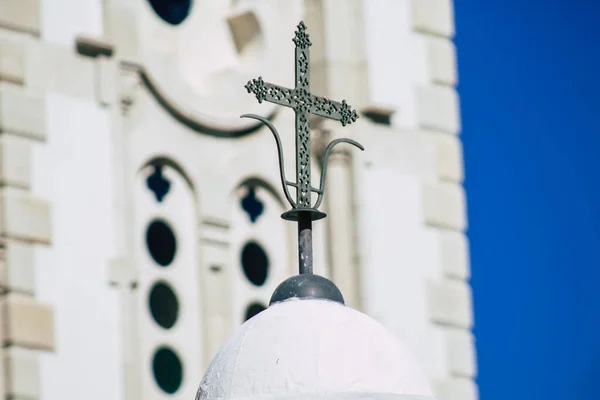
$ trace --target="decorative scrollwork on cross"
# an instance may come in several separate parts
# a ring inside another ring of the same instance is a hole
[[[261,103],[267,98],[268,90],[261,76],[257,79],[254,79],[246,84],[245,87],[249,92],[255,93],[257,100]]]
[[[341,116],[340,121],[342,124],[344,126],[351,123],[356,121],[358,117],[358,115],[355,110],[351,109],[351,107],[347,104],[345,100],[343,100],[339,112]]]
[[[339,121],[344,126],[350,124],[358,119],[358,113],[348,105],[344,99],[341,103],[322,97],[316,96],[310,93],[310,77],[309,73],[310,59],[309,49],[312,44],[307,33],[304,22],[300,22],[293,41],[295,45],[295,89],[290,89],[264,82],[262,77],[249,81],[245,86],[248,92],[254,94],[260,103],[266,101],[291,108],[295,111],[296,119],[296,182],[290,182],[285,177],[282,148],[278,132],[272,124],[264,118],[256,115],[243,115],[242,117],[253,118],[259,120],[269,128],[274,135],[278,148],[281,179],[284,192],[293,210],[283,214],[284,219],[298,220],[298,212],[309,212],[312,220],[323,218],[325,214],[317,210],[323,197],[327,163],[331,151],[335,145],[345,142],[364,150],[360,144],[350,139],[337,139],[329,144],[324,154],[320,188],[315,188],[311,186],[310,137],[310,113]],[[288,187],[296,188],[296,201],[292,200]],[[311,200],[312,192],[318,193],[318,199],[313,207]]]
[[[303,21],[301,21],[297,27],[298,29],[295,33],[295,37],[293,41],[296,45],[296,47],[305,50],[303,49],[308,49],[312,44],[309,38],[309,36],[306,32],[306,27]]]

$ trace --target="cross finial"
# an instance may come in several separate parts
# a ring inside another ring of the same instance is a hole
[[[306,33],[306,27],[303,21],[302,21],[298,24],[297,28],[299,29],[295,32],[295,37],[293,40],[297,47],[301,49],[306,49],[312,45],[312,44],[309,38],[309,34]]]
[[[363,150],[360,144],[350,139],[336,139],[327,146],[323,159],[323,164],[319,188],[314,188],[311,183],[310,114],[314,114],[339,121],[344,126],[356,121],[359,115],[343,99],[341,103],[323,97],[319,97],[310,93],[310,56],[309,49],[312,44],[307,33],[304,22],[299,22],[293,41],[295,45],[295,87],[291,89],[264,82],[262,77],[248,81],[245,87],[249,93],[253,93],[259,102],[266,101],[291,108],[295,111],[296,121],[296,181],[292,182],[286,179],[283,164],[283,155],[279,134],[271,122],[264,118],[256,115],[245,115],[241,116],[257,119],[262,122],[270,129],[274,136],[278,147],[281,182],[286,197],[293,209],[281,215],[285,220],[298,221],[299,231],[300,269],[301,273],[312,273],[312,221],[324,218],[325,214],[318,210],[323,198],[327,164],[330,153],[334,146],[343,142],[351,144]],[[294,201],[289,191],[289,186],[296,189],[296,200]],[[311,196],[313,192],[319,195],[313,207]]]

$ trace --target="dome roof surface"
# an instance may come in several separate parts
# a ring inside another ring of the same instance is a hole
[[[295,397],[306,395],[321,397],[325,394],[346,398],[354,393],[366,395],[380,393],[386,398],[392,395],[424,396],[430,398],[432,394],[422,372],[407,348],[378,322],[364,314],[335,302],[326,300],[291,300],[274,304],[242,325],[233,336],[219,351],[210,365],[200,385],[196,400],[229,400],[246,398]]]

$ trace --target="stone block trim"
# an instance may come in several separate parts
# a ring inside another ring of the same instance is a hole
[[[0,35],[0,81],[6,81],[18,84],[23,84],[25,80],[26,52],[26,43],[23,41],[13,37],[7,37],[7,35]]]
[[[435,86],[419,86],[414,89],[414,97],[416,112],[417,124],[419,128],[427,129],[454,134],[458,134],[461,128],[460,119],[459,99],[455,90],[449,87]]]
[[[463,154],[462,144],[458,136],[461,129],[459,97],[455,90],[458,80],[456,49],[452,39],[455,34],[453,0],[410,0],[412,30],[419,33],[424,52],[427,71],[427,83],[414,89],[416,124],[432,140],[433,156],[436,182],[423,185],[422,192],[423,218],[425,224],[431,226],[435,233],[437,241],[439,273],[437,280],[428,282],[427,289],[428,310],[432,325],[438,325],[444,342],[442,355],[446,362],[446,377],[433,382],[433,389],[438,398],[446,400],[474,400],[478,398],[477,387],[473,379],[477,372],[476,355],[473,335],[470,330],[473,324],[471,288],[467,282],[470,276],[469,245],[464,232],[467,228],[466,199],[462,183],[464,179]]]
[[[41,31],[41,13],[40,0],[2,0],[0,3],[0,27],[21,32],[29,33],[39,37]]]
[[[429,78],[432,84],[436,84],[449,86],[453,87],[457,85],[458,79],[456,56],[456,49],[454,43],[450,40],[438,37],[431,36],[425,38],[427,59]]]
[[[25,138],[8,134],[0,134],[0,186],[6,186],[26,189],[29,188],[31,179],[31,141]]]
[[[3,349],[0,367],[0,397],[11,399],[35,400],[41,397],[39,350],[53,351],[55,347],[53,308],[35,300],[35,265],[34,248],[37,243],[49,244],[51,240],[50,206],[47,202],[32,195],[28,190],[31,186],[32,150],[35,141],[45,141],[47,127],[45,101],[45,90],[59,78],[75,86],[87,77],[80,71],[65,63],[58,63],[55,59],[65,54],[51,58],[48,50],[57,47],[37,40],[41,33],[41,19],[40,0],[0,0],[0,333]],[[64,49],[64,53],[73,53],[68,49]]]
[[[96,98],[97,89],[96,80],[97,73],[95,67],[95,59],[78,54],[70,48],[49,43],[37,42],[32,45],[28,56],[26,82],[31,91],[52,92],[69,96],[92,100]]]
[[[465,378],[451,378],[446,380],[438,380],[433,383],[433,390],[436,396],[441,400],[477,400],[479,395],[477,386],[471,379]]]
[[[26,243],[9,239],[5,239],[0,246],[0,288],[4,291],[16,292],[31,295],[35,293],[34,244]]]
[[[39,399],[41,396],[41,377],[39,357],[39,352],[32,350],[16,347],[10,347],[4,351],[3,357],[4,383],[6,398],[11,399],[24,399],[28,400]]]
[[[46,126],[45,103],[44,98],[40,95],[27,90],[20,86],[6,82],[0,82],[0,133],[11,133],[39,140],[45,140],[46,134]]]
[[[7,188],[0,189],[0,234],[9,238],[30,242],[46,244],[50,244],[52,238],[50,205],[45,201],[36,197],[25,191],[17,189]]]
[[[54,314],[53,310],[50,306],[40,303],[33,298],[26,295],[15,293],[9,293],[3,297],[1,301],[3,310],[3,340],[4,346],[15,346],[32,349],[50,350],[54,350],[55,343],[54,332]]]
[[[469,378],[474,378],[477,374],[477,368],[475,352],[475,341],[471,332],[463,329],[449,328],[444,328],[444,334],[446,342],[446,346],[447,352],[446,357],[447,367],[449,371],[453,376],[457,376]]]
[[[89,52],[94,51],[100,52],[92,57],[88,54],[83,55],[75,52],[70,48],[53,44],[36,41],[11,32],[0,32],[0,81],[17,85],[26,85],[29,92],[44,92],[48,91],[86,99],[96,99],[103,105],[114,102],[116,97],[117,75],[117,62],[107,56],[113,54],[110,44],[90,39],[79,38],[76,44],[80,53],[83,49]],[[11,97],[11,102],[17,101]],[[22,108],[19,102],[18,107]]]
[[[449,230],[438,229],[436,233],[438,238],[439,260],[443,276],[449,279],[455,279],[467,281],[470,277],[469,241],[463,233]]]
[[[462,186],[451,183],[440,182],[433,184],[424,184],[421,191],[423,220],[426,225],[459,231],[465,231],[467,227],[465,191]]]
[[[453,37],[455,32],[454,21],[454,12],[452,0],[410,0],[411,14],[411,25],[414,30],[444,37]]]
[[[433,141],[435,152],[435,166],[437,178],[441,181],[445,181],[457,183],[462,183],[464,179],[463,154],[462,142],[455,136],[437,132],[431,132],[429,135]]]
[[[432,281],[428,282],[427,289],[428,308],[430,317],[434,323],[446,326],[452,326],[467,329],[471,329],[473,325],[472,302],[471,289],[467,282],[448,280]]]

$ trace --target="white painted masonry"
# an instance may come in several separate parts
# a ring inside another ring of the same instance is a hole
[[[196,400],[252,399],[259,396],[271,396],[275,398],[298,395],[354,393],[372,394],[385,393],[431,397],[431,393],[424,375],[408,349],[392,334],[373,319],[349,307],[327,300],[298,300],[292,299],[272,306],[240,327],[215,357],[201,383]]]
[[[262,75],[266,81],[291,87],[294,79],[292,38],[298,22],[304,19],[313,42],[311,52],[312,92],[338,100],[347,99],[362,115],[350,128],[316,119],[313,124],[314,178],[321,172],[318,157],[328,139],[350,137],[365,145],[364,153],[341,146],[331,161],[323,209],[330,217],[315,223],[315,270],[338,284],[351,306],[374,318],[406,345],[441,400],[475,400],[477,393],[469,255],[461,139],[452,0],[279,0],[193,1],[190,15],[179,25],[166,24],[145,0],[0,0],[0,310],[2,334],[0,397],[31,400],[88,399],[141,400],[168,396],[156,383],[151,360],[158,344],[172,346],[180,356],[183,378],[172,398],[190,399],[211,359],[241,323],[250,302],[266,303],[275,285],[297,270],[296,227],[278,217],[288,207],[282,201],[275,144],[270,132],[240,114],[254,113],[270,118],[281,132],[288,178],[294,175],[293,111],[257,101],[243,87],[248,80]],[[168,219],[181,241],[172,271],[155,265],[148,256],[144,235],[149,221],[158,214]],[[178,320],[171,330],[160,329],[149,313],[148,290],[159,277],[172,283],[179,302]],[[254,237],[265,246],[271,264],[265,286],[250,285],[241,268],[240,252],[246,240]],[[173,185],[162,204],[153,199],[145,179],[160,164]],[[251,183],[266,208],[256,224],[250,223],[239,203]]]

